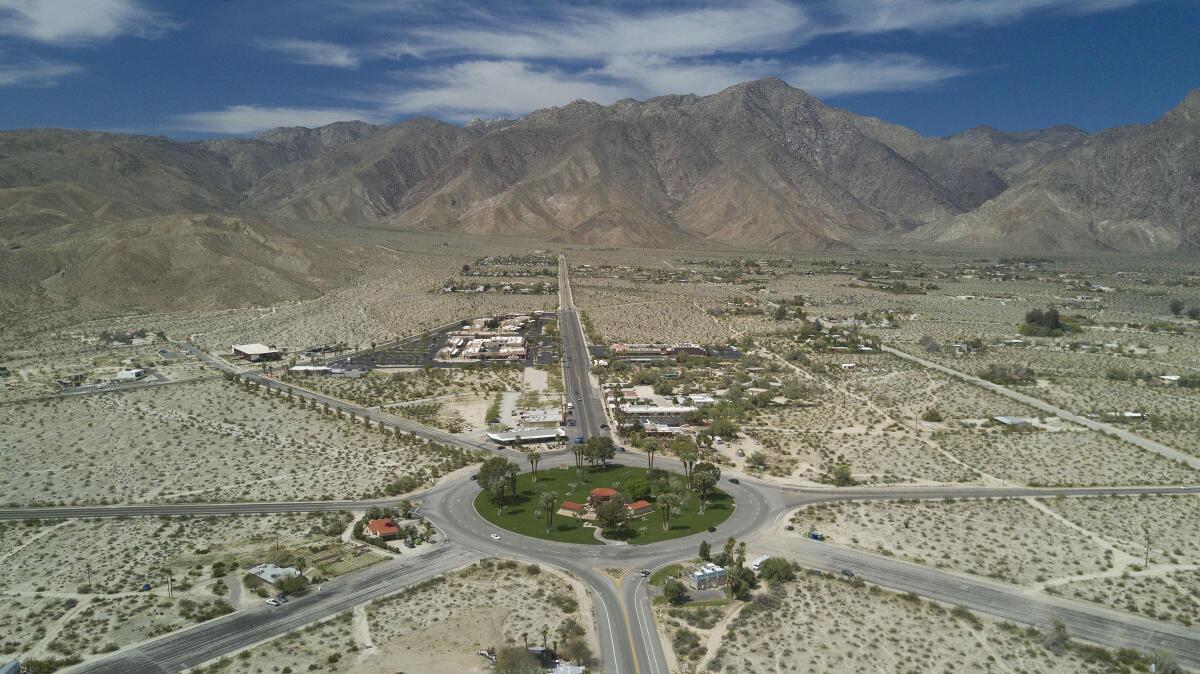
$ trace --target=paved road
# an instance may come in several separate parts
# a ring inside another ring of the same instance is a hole
[[[1067,411],[1044,400],[1027,395],[1006,387],[885,345],[882,350],[905,360],[936,370],[1056,416],[1097,431],[1118,437],[1127,442],[1170,459],[1184,463],[1195,469],[1200,469],[1200,457],[1190,455],[1158,442],[1142,437],[1116,426],[1095,420]]]
[[[307,625],[348,610],[354,606],[388,595],[406,587],[470,564],[483,557],[479,553],[451,542],[441,542],[434,550],[414,558],[385,561],[362,571],[325,583],[320,590],[277,607],[263,605],[235,613],[125,649],[103,659],[80,666],[73,671],[95,674],[164,674],[177,672],[302,628]]]
[[[828,570],[850,568],[866,580],[1042,627],[1059,618],[1072,635],[1108,645],[1169,651],[1186,664],[1200,667],[1200,633],[1118,613],[1094,605],[1049,597],[1023,595],[1020,590],[979,578],[913,565],[878,555],[808,541],[799,535],[763,536],[795,506],[847,499],[951,498],[1162,493],[1199,493],[1197,488],[1143,487],[1064,489],[996,487],[883,487],[840,489],[783,488],[744,477],[737,485],[724,480],[721,486],[737,500],[735,511],[714,533],[640,546],[563,545],[499,530],[476,514],[473,504],[479,486],[463,477],[437,486],[422,495],[422,514],[435,522],[450,539],[443,554],[469,561],[484,555],[513,557],[558,567],[577,575],[591,590],[594,601],[603,670],[611,673],[668,674],[662,641],[652,618],[644,580],[634,571],[615,581],[604,568],[652,569],[693,555],[702,536],[717,544],[729,536],[748,541],[754,548],[796,559],[806,565]],[[391,562],[339,580],[345,586],[335,594],[306,598],[274,612],[262,607],[125,650],[83,671],[174,671],[236,650],[441,572],[441,563],[419,570],[399,564],[392,576]],[[604,413],[597,390],[588,377],[590,357],[572,300],[564,261],[560,261],[560,329],[563,341],[565,386],[578,411],[580,436],[603,434]],[[342,501],[260,504],[193,504],[0,510],[0,517],[94,517],[142,514],[212,514],[357,509],[384,501]],[[382,423],[402,421],[421,436],[462,446],[460,438],[310,392],[314,399]],[[544,457],[542,468],[572,464],[569,453],[559,452]],[[617,463],[641,464],[643,457],[618,453]],[[679,471],[678,463],[666,456],[655,459],[665,469]],[[518,460],[521,454],[505,450],[505,455]],[[238,372],[253,381],[262,375]],[[267,385],[286,386],[263,378]]]

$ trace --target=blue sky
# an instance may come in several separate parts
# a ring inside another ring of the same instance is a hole
[[[580,98],[603,102],[673,93],[712,94],[737,81],[775,75],[839,107],[908,126],[927,135],[943,135],[984,124],[1011,131],[1069,123],[1089,131],[1156,119],[1200,83],[1200,0],[734,0],[727,2],[425,2],[418,0],[0,0],[0,129],[46,126],[140,132],[185,138],[250,134],[276,126],[314,126],[348,118],[383,123],[423,114],[458,123],[477,117],[513,116]]]

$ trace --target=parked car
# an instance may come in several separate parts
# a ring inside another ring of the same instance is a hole
[[[854,572],[848,569],[841,569],[839,573],[843,576],[851,578],[855,576]]]
[[[281,602],[275,598],[271,598],[266,600],[266,604],[277,607],[281,606]]]

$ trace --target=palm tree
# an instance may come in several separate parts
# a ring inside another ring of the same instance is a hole
[[[653,470],[654,456],[658,448],[658,440],[655,438],[648,438],[645,443],[645,448],[648,458],[648,470]]]
[[[572,450],[575,460],[577,475],[582,482],[582,464],[585,453],[584,446],[578,444],[573,446]]]
[[[532,480],[536,485],[537,479],[537,469],[540,459],[540,455],[535,451],[528,453],[527,458],[531,466],[532,474]]]
[[[678,458],[683,465],[685,473],[685,479],[690,487],[691,484],[691,472],[692,468],[696,463],[699,457],[698,452],[690,446],[685,446],[679,448],[676,452]]]
[[[546,533],[549,533],[552,526],[553,517],[558,505],[558,493],[551,491],[545,491],[540,494],[540,499],[539,504],[546,518]]]
[[[543,624],[541,635],[542,633],[542,647],[546,648],[548,644],[548,636],[549,628]]]
[[[659,509],[663,524],[663,531],[669,530],[669,522],[671,516],[681,504],[681,500],[679,496],[670,492],[658,495],[656,501],[656,505]]]

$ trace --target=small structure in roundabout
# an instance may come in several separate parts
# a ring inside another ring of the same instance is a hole
[[[597,487],[592,489],[585,504],[567,501],[561,503],[556,514],[563,516],[589,521],[594,521],[597,517],[596,510],[602,505],[622,496],[618,490],[608,487]],[[624,505],[630,518],[642,517],[653,512],[652,504],[644,500],[638,500]]]

